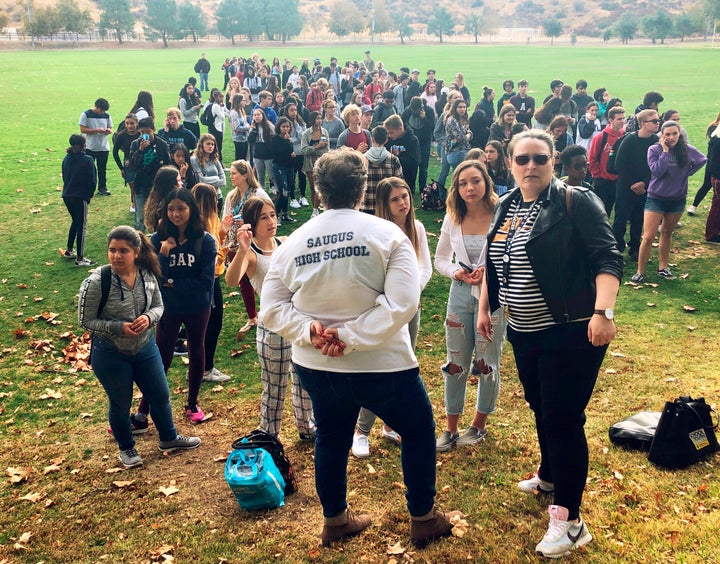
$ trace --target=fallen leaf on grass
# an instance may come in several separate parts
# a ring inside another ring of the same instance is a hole
[[[610,354],[612,357],[623,358],[627,356],[623,353],[619,352],[612,352]]]
[[[243,354],[243,351],[241,350],[236,349],[232,349],[230,353],[231,358],[233,358],[239,356]]]
[[[624,479],[624,475],[620,472],[618,471],[614,471],[614,476],[617,480],[621,481]]]
[[[465,535],[469,527],[468,522],[463,518],[465,517],[460,515],[456,515],[452,517],[451,522],[454,525],[451,531],[453,536],[461,538]]]
[[[40,396],[40,399],[46,400],[47,399],[59,399],[63,398],[62,393],[56,391],[49,388],[45,388],[45,393]]]
[[[656,305],[656,303],[648,302],[645,304],[649,307],[655,307]]]
[[[181,360],[184,365],[189,365],[189,361],[190,363],[188,356],[180,356]]]
[[[59,466],[55,464],[52,464],[44,468],[43,474],[46,475],[50,473],[59,471],[61,470],[60,466]]]
[[[403,554],[407,550],[401,546],[401,542],[399,540],[397,543],[392,546],[388,547],[387,552],[387,554],[394,555],[398,555]]]
[[[133,482],[136,480],[131,480],[127,481],[114,481],[112,482],[113,486],[114,486],[120,489],[125,488],[130,486],[135,483]]]
[[[32,467],[9,467],[6,469],[6,473],[10,478],[10,483],[15,484],[27,481],[32,471]]]
[[[375,467],[374,469],[373,465],[368,463],[367,466],[369,475],[370,474],[375,474],[376,472]]]
[[[695,307],[688,305],[684,305],[683,307],[683,311],[690,313],[692,313],[696,311],[697,310]]]
[[[179,492],[181,490],[175,486],[170,486],[166,487],[162,486],[159,488],[159,492],[163,494],[167,497],[174,494]]]
[[[681,275],[678,277],[681,279],[687,279],[689,277],[689,273],[685,273]]]
[[[151,556],[154,560],[158,560],[159,558],[169,556],[174,549],[173,545],[166,544],[159,547],[151,552]]]
[[[310,551],[309,550],[308,556],[311,560],[315,560],[319,558],[321,554],[320,550],[318,549],[314,549]]]
[[[105,470],[106,473],[111,474],[121,472],[123,471],[123,468],[118,467],[114,467]]]
[[[24,532],[17,540],[18,542],[23,543],[27,543],[30,539],[32,537],[32,533],[28,532]]]
[[[35,503],[40,500],[45,496],[41,493],[36,493],[29,493],[19,499],[29,501]]]
[[[694,326],[687,326],[687,329],[690,331],[695,331],[696,329],[696,327]]]
[[[228,457],[229,456],[226,455],[222,456],[218,456],[214,458],[213,457],[213,462],[226,462]]]
[[[605,370],[605,374],[617,374],[617,370],[610,368],[609,368]]]
[[[646,283],[644,284],[652,288],[658,288],[659,286],[659,284],[655,283]]]

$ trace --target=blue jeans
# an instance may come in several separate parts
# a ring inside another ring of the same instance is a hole
[[[276,204],[278,214],[284,216],[288,214],[288,201],[289,195],[295,191],[294,180],[294,175],[295,171],[294,167],[288,167],[279,165],[273,161],[272,168],[272,173],[275,180],[278,193],[278,198]]]
[[[360,407],[366,407],[375,413],[402,436],[401,455],[407,505],[411,516],[425,516],[434,506],[436,461],[434,429],[435,425],[431,405],[417,368],[397,372],[379,373],[339,373],[308,369],[296,364],[295,368],[303,386],[311,397],[317,430],[315,449],[315,483],[325,517],[335,517],[347,508],[347,468],[348,454],[352,444],[353,434]]]
[[[555,484],[554,504],[568,508],[570,520],[577,519],[588,472],[589,456],[584,427],[586,419],[584,411],[591,397],[597,376],[608,346],[595,347],[587,339],[588,320],[557,325],[537,332],[519,332],[508,327],[508,339],[512,345],[519,377],[524,389],[525,398],[534,413],[541,456],[541,461],[538,473],[539,477]]]
[[[136,192],[135,195],[135,204],[134,225],[135,229],[146,233],[146,228],[144,222],[144,211],[146,203],[148,196],[148,194]]]
[[[150,414],[158,431],[160,441],[173,441],[177,435],[172,414],[169,389],[162,361],[154,337],[151,338],[147,345],[136,354],[126,354],[117,350],[110,341],[97,336],[92,338],[91,360],[92,366],[96,376],[105,390],[110,402],[108,413],[109,422],[120,450],[126,450],[134,447],[135,443],[131,432],[130,413],[133,396],[133,383],[136,383],[142,392],[151,402]]]
[[[209,90],[208,81],[208,74],[210,73],[205,73],[201,72],[200,74],[199,72],[200,80],[200,85],[199,90],[203,90],[207,91]]]
[[[471,286],[458,281],[452,281],[447,306],[445,329],[447,356],[447,362],[442,368],[445,384],[445,408],[448,415],[460,415],[464,408],[467,380],[471,373],[477,375],[478,385],[476,411],[485,414],[489,414],[495,411],[500,389],[500,364],[505,333],[506,322],[503,318],[501,308],[492,313],[492,320],[494,335],[492,342],[488,342],[477,332],[477,321],[478,301],[471,293]],[[448,369],[451,363],[462,369],[453,375]],[[478,364],[480,360],[484,360],[485,370]],[[473,353],[476,359],[472,363]]]
[[[449,173],[450,167],[449,163],[448,163],[446,150],[438,143],[438,149],[440,153],[441,161],[441,169],[437,181],[439,185],[445,186],[446,179]]]

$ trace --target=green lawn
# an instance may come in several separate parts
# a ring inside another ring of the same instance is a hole
[[[217,355],[218,368],[235,376],[227,386],[202,388],[201,403],[215,418],[197,429],[179,421],[181,433],[197,432],[205,442],[200,449],[170,459],[154,454],[154,431],[137,443],[148,466],[136,472],[106,473],[115,465],[116,448],[106,432],[106,399],[92,373],[73,374],[58,361],[65,331],[78,331],[75,310],[77,290],[86,273],[59,258],[57,248],[65,243],[69,218],[60,199],[60,166],[69,135],[78,131],[77,118],[98,97],[108,98],[115,123],[119,123],[141,89],[153,92],[157,113],[177,103],[177,93],[190,74],[201,50],[128,50],[108,43],[108,51],[45,51],[4,53],[4,92],[0,115],[4,130],[0,151],[0,429],[2,468],[33,469],[25,480],[0,486],[0,562],[158,561],[165,545],[179,562],[336,561],[387,561],[387,548],[398,542],[408,547],[397,450],[384,444],[375,428],[370,461],[350,461],[351,503],[371,513],[377,526],[341,549],[317,551],[320,513],[313,487],[311,449],[295,443],[291,414],[286,414],[283,435],[300,478],[301,491],[280,510],[256,516],[239,511],[222,476],[222,459],[233,439],[256,426],[260,378],[251,335],[239,343],[234,335],[245,319],[239,297],[226,295],[225,325]],[[656,469],[641,455],[616,449],[607,443],[607,426],[639,410],[659,410],[665,400],[688,392],[718,403],[720,285],[719,250],[701,242],[710,197],[706,199],[697,218],[683,217],[684,226],[676,233],[671,261],[681,278],[640,288],[622,285],[617,310],[618,336],[604,365],[587,415],[591,465],[583,511],[595,540],[580,559],[592,562],[716,562],[720,547],[717,537],[718,457],[678,474]],[[461,70],[476,102],[485,84],[499,90],[503,79],[529,79],[533,96],[544,99],[551,79],[560,78],[571,84],[584,77],[592,90],[603,85],[632,111],[647,90],[660,90],[666,97],[661,109],[678,108],[692,144],[705,151],[704,129],[720,111],[716,85],[718,51],[702,48],[631,48],[427,46],[373,46],[373,57],[393,70],[401,66],[438,69],[437,77],[450,79]],[[530,561],[547,524],[542,503],[518,495],[514,484],[534,469],[538,459],[533,423],[515,376],[509,345],[503,363],[503,385],[498,410],[490,419],[490,437],[481,447],[438,456],[438,498],[445,508],[462,508],[472,526],[464,538],[439,543],[414,559],[447,562],[466,560],[493,562]],[[442,379],[438,368],[444,357],[443,321],[448,281],[435,275],[425,293],[418,356],[439,425],[444,425]],[[111,226],[131,222],[128,194],[112,161],[108,164],[110,198],[94,198],[90,211],[87,256],[103,261],[105,236]],[[267,57],[362,59],[365,47],[230,47],[205,50],[212,63],[211,86],[223,86],[220,65],[225,56],[258,52]],[[176,415],[182,406],[184,369],[177,360],[169,376]],[[434,250],[442,216],[421,212]],[[175,483],[180,493],[166,498],[157,488]],[[35,318],[43,312],[58,313],[56,326]],[[691,194],[699,187],[701,173],[691,180]],[[473,408],[475,392],[469,388],[467,408]],[[18,328],[30,332],[26,338],[15,338]],[[686,304],[698,309],[686,314]]]

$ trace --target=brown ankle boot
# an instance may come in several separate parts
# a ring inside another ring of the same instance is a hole
[[[464,515],[459,511],[455,511],[443,512],[433,509],[431,518],[419,520],[413,518],[411,521],[411,541],[416,548],[420,549],[425,547],[437,539],[450,536],[454,525],[451,521],[455,516],[463,517]]]
[[[333,518],[326,519],[321,535],[322,545],[326,547],[331,546],[332,542],[355,536],[361,532],[371,524],[371,519],[369,515],[365,514],[356,514],[348,508],[345,513]]]

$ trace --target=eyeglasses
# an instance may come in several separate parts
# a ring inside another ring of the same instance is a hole
[[[660,124],[660,119],[653,119],[649,120],[647,120],[643,123],[649,123]]]
[[[519,166],[524,166],[528,164],[531,160],[537,165],[541,166],[546,164],[550,161],[551,156],[547,154],[536,154],[534,155],[520,154],[513,157],[514,162]]]

